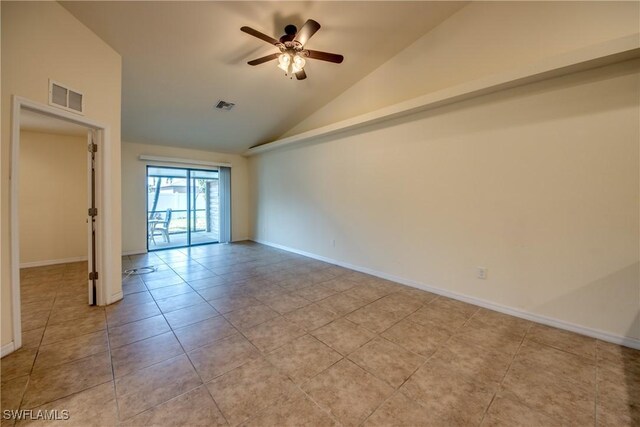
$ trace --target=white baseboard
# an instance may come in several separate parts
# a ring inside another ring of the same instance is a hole
[[[144,254],[148,253],[147,249],[142,249],[138,250],[123,251],[121,256],[137,255]]]
[[[80,257],[76,257],[61,259],[49,260],[20,263],[20,268],[28,268],[46,266],[60,264],[71,263],[76,262],[87,261],[89,257],[85,256]]]
[[[11,353],[15,350],[14,342],[13,341],[9,343],[4,345],[0,348],[0,357],[3,357]]]
[[[304,251],[282,245],[258,239],[251,239],[255,242],[325,262],[385,279],[447,297],[520,318],[553,327],[566,330],[608,342],[640,350],[640,339],[618,335],[596,329],[586,327],[561,320],[525,311],[467,295],[461,294],[425,284],[419,282],[363,267],[354,265]]]

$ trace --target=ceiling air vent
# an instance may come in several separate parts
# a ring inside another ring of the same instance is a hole
[[[84,114],[84,98],[83,94],[52,80],[49,80],[49,104],[55,106],[77,113]]]
[[[221,110],[230,111],[235,105],[236,104],[220,100],[216,105],[215,108]]]

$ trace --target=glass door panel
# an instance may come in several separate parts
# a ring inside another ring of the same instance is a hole
[[[147,223],[148,249],[153,250],[187,246],[189,242],[189,214],[188,173],[187,169],[148,167],[147,172]]]
[[[191,218],[190,231],[191,245],[219,242],[219,208],[218,185],[218,171],[190,170]]]
[[[215,243],[219,241],[220,214],[219,210],[218,171],[197,170],[184,168],[160,167],[147,166],[147,225],[148,247],[150,251],[161,249],[191,246],[200,244]]]

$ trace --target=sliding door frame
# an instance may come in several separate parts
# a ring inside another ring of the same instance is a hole
[[[191,227],[192,213],[191,174],[192,171],[208,172],[216,172],[220,173],[219,167],[213,167],[209,169],[198,167],[191,167],[169,166],[153,164],[147,164],[145,176],[146,181],[145,186],[146,191],[145,210],[145,219],[147,238],[147,252],[153,252],[163,250],[185,248],[219,243],[219,235],[217,241],[192,244]],[[149,202],[148,192],[149,182],[149,168],[154,168],[182,170],[186,171],[186,187],[187,207],[186,211],[187,221],[186,231],[187,237],[187,245],[174,246],[163,248],[150,249],[149,244]]]

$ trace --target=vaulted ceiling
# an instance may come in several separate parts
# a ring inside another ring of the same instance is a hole
[[[344,2],[324,1],[302,2],[62,2],[63,6],[120,54],[123,60],[122,111],[122,141],[190,147],[224,152],[239,153],[254,145],[274,140],[461,8],[465,3],[443,2]],[[246,61],[276,52],[275,47],[239,31],[241,26],[249,26],[276,38],[284,33],[283,28],[290,23],[301,27],[309,17],[323,26],[307,44],[307,48],[343,54],[346,60],[340,65],[308,59],[305,69],[309,78],[301,81],[290,80],[271,62],[252,67]],[[214,105],[220,100],[236,103],[232,111],[215,110]]]

